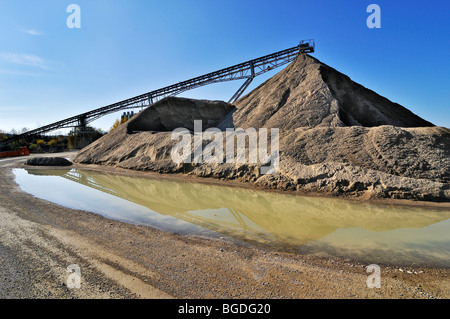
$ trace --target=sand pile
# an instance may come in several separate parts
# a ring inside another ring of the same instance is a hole
[[[415,127],[432,126],[434,125],[422,119],[405,108],[352,81],[350,78],[315,59],[307,55],[300,55],[293,63],[283,70],[235,103],[236,111],[224,120],[221,127],[276,127],[286,131],[302,127],[339,127],[355,125],[369,127],[384,125],[390,125],[402,127]]]
[[[263,187],[328,193],[355,196],[405,198],[428,200],[450,200],[450,129],[437,127],[399,105],[354,82],[343,74],[307,55],[300,55],[293,63],[235,103],[234,107],[224,102],[191,100],[179,98],[164,99],[146,110],[124,125],[82,150],[74,161],[89,164],[100,164],[140,170],[151,170],[168,173],[183,173],[216,178],[237,179]],[[277,174],[261,175],[258,164],[177,164],[172,161],[170,154],[176,142],[171,140],[171,130],[177,126],[192,130],[194,119],[203,119],[203,129],[216,126],[222,130],[229,128],[278,128],[280,132],[280,165]]]
[[[216,101],[198,100],[182,98],[169,97],[154,104],[151,107],[147,108],[127,125],[128,133],[143,131],[171,131],[177,128],[184,127],[190,130],[194,130],[194,120],[198,119],[202,119],[203,130],[216,125],[234,108],[231,104],[221,101]]]

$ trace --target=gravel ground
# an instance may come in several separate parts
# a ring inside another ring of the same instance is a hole
[[[114,221],[92,213],[70,209],[39,199],[21,191],[15,183],[11,168],[20,164],[20,160],[0,160],[0,298],[40,298],[47,299],[86,298],[90,299],[173,298],[277,298],[440,298],[447,299],[450,295],[449,269],[397,267],[381,265],[381,288],[368,288],[366,282],[367,278],[366,265],[353,261],[322,258],[268,250],[243,243],[230,242],[221,238],[208,238],[184,236],[161,231],[157,229]],[[68,265],[77,264],[81,272],[80,288],[69,288],[67,278],[74,275],[67,271]],[[58,156],[74,156],[72,153]]]

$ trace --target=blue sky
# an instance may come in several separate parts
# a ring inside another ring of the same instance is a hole
[[[377,0],[315,1],[260,1],[168,0],[161,1],[137,0],[0,0],[0,129],[8,131],[25,127],[31,129],[181,81],[297,45],[300,39],[314,38],[316,42],[316,58],[351,77],[355,81],[400,104],[437,125],[450,127],[449,51],[450,45],[450,1],[381,1]],[[229,81],[186,92],[182,96],[196,98],[228,100],[242,83]],[[366,7],[373,2],[381,7],[381,29],[368,29]],[[66,24],[68,5],[74,3],[81,7],[81,29],[69,29]],[[94,121],[92,125],[107,130],[121,113],[117,113]],[[247,92],[275,74],[278,69],[254,80]]]

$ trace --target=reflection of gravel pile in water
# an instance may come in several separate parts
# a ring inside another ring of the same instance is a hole
[[[262,187],[327,193],[351,196],[403,198],[423,200],[450,200],[450,129],[436,127],[399,105],[352,81],[346,76],[307,55],[300,55],[293,63],[235,103],[235,107],[229,112],[229,105],[215,101],[192,101],[174,98],[161,101],[111,133],[80,151],[75,161],[80,163],[108,165],[137,170],[150,170],[167,173],[185,173],[199,176],[242,180]],[[171,141],[171,131],[161,131],[184,122],[186,128],[192,128],[192,119],[203,119],[203,128],[215,126],[223,130],[227,128],[280,128],[280,168],[277,174],[261,176],[257,165],[229,164],[190,164],[176,165],[171,159],[171,150],[177,141]],[[145,131],[145,123],[149,123],[148,130],[160,129],[157,131]],[[205,112],[209,105],[215,112]],[[139,126],[139,130],[132,129]]]
[[[375,261],[385,263],[447,266],[450,262],[448,247],[450,238],[448,233],[450,210],[394,205],[375,205],[364,202],[320,197],[300,196],[256,190],[172,180],[124,176],[88,170],[44,170],[28,169],[29,174],[24,176],[20,170],[14,173],[20,186],[35,196],[49,200],[57,199],[59,204],[66,205],[60,198],[70,198],[66,201],[76,209],[84,209],[89,204],[90,210],[110,218],[153,227],[176,233],[218,237],[218,233],[268,248],[291,251],[300,251],[304,254],[325,253],[329,255],[368,262]],[[52,189],[52,184],[58,185],[58,189],[53,189],[51,197],[29,185],[45,185],[44,189]],[[70,195],[76,191],[84,199],[75,205]],[[62,182],[61,177],[77,183],[70,186]],[[76,187],[89,186],[94,192],[87,192]]]

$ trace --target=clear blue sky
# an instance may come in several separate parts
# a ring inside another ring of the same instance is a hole
[[[299,40],[311,38],[316,39],[316,58],[351,77],[355,81],[400,104],[437,125],[450,127],[450,58],[450,1],[345,0],[288,1],[278,0],[239,1],[191,0],[165,1],[131,0],[0,0],[0,128],[6,131],[26,127],[31,129],[209,72],[297,45]],[[182,96],[197,98],[228,100],[242,82],[228,82],[185,92]],[[381,29],[370,29],[366,26],[367,6],[373,2],[381,7]],[[66,24],[67,6],[73,2],[81,7],[81,29],[69,29]],[[93,125],[107,130],[121,113],[98,119]],[[278,69],[254,81],[249,90],[280,70]]]

